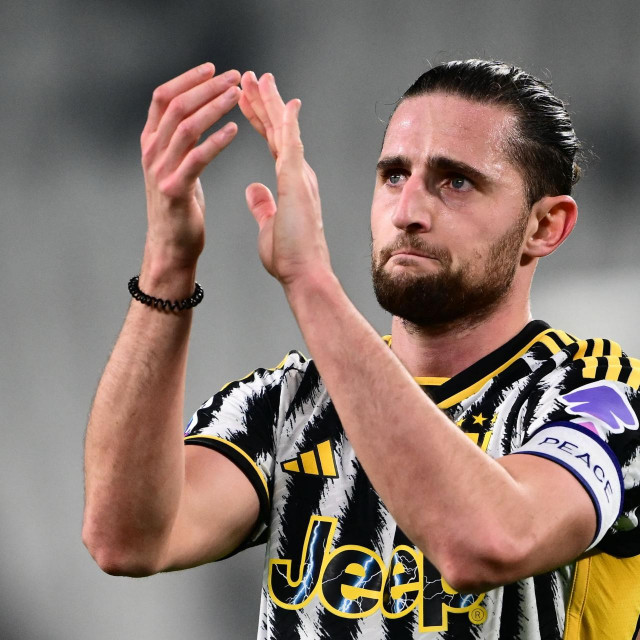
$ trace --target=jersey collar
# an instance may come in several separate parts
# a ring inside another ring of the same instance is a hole
[[[436,387],[429,386],[429,393],[440,408],[445,409],[455,405],[479,390],[486,382],[511,366],[550,330],[550,326],[545,322],[533,319],[519,333],[503,345],[479,360],[444,383]]]
[[[564,344],[575,340],[563,332],[556,332],[546,322],[539,320],[532,320],[515,336],[503,345],[451,378],[438,378],[418,377],[414,378],[441,409],[446,409],[462,401],[477,391],[492,378],[516,363],[535,343],[542,342],[547,347],[551,344],[550,339],[556,333],[561,334],[560,339],[555,339],[552,352],[558,351]],[[391,342],[391,336],[383,336],[383,340],[390,346]]]

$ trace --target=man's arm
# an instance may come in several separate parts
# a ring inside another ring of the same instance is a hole
[[[315,177],[305,161],[297,119],[299,101],[282,104],[271,75],[264,75],[258,83],[253,75],[244,74],[241,109],[267,141],[276,159],[278,204],[263,185],[251,185],[247,191],[247,202],[260,228],[260,254],[266,269],[281,282],[291,307],[346,432],[372,484],[404,532],[422,550],[455,589],[478,592],[571,562],[589,546],[596,528],[595,509],[586,491],[570,473],[553,462],[524,454],[495,461],[480,451],[437,407],[415,383],[409,373],[350,302],[332,271],[322,230],[322,221]]]
[[[347,434],[371,482],[400,527],[440,571],[450,585],[460,591],[482,591],[567,564],[580,555],[592,541],[596,527],[595,509],[586,491],[573,475],[556,463],[530,455],[508,456],[494,461],[470,441],[454,423],[425,395],[401,364],[352,305],[340,288],[325,274],[318,274],[315,278],[288,290],[287,296]]]
[[[253,528],[258,514],[258,499],[248,479],[222,455],[209,450],[184,446],[182,425],[186,366],[192,311],[166,312],[133,302],[99,385],[87,428],[85,458],[86,492],[83,540],[100,566],[111,574],[146,575],[167,569],[191,566],[223,555],[235,547]],[[168,82],[155,90],[141,141],[148,209],[148,230],[139,284],[141,290],[156,297],[173,300],[187,298],[193,293],[197,260],[204,246],[204,201],[198,177],[209,162],[231,142],[238,128],[231,122],[197,145],[200,136],[236,104],[240,96],[238,71],[215,76],[213,64],[207,63]]]

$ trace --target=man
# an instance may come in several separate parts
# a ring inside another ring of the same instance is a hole
[[[316,178],[304,159],[298,124],[299,101],[282,102],[272,76],[232,71],[216,76],[208,63],[156,89],[142,138],[149,225],[141,273],[129,286],[135,298],[97,392],[87,432],[84,542],[105,572],[136,576],[199,565],[264,541],[268,544],[259,638],[631,639],[639,617],[640,535],[639,364],[607,340],[580,340],[529,317],[529,288],[538,259],[553,252],[573,229],[578,209],[569,192],[579,173],[574,161],[578,144],[565,108],[539,80],[499,62],[472,61],[446,63],[427,72],[404,94],[388,124],[379,161],[372,208],[372,271],[378,301],[393,314],[392,335],[383,341],[347,299],[332,271],[324,237]],[[276,162],[278,199],[261,183],[247,187],[247,203],[259,226],[259,253],[266,270],[280,281],[314,360],[292,351],[276,369],[261,369],[221,390],[196,412],[183,439],[180,426],[191,310],[202,296],[194,274],[204,243],[204,204],[198,176],[235,135],[236,124],[228,124],[198,145],[198,137],[236,104],[267,141]]]

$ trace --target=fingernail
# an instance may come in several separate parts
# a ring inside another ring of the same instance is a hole
[[[197,70],[199,74],[204,74],[208,72],[210,73],[211,71],[211,63],[203,63]]]
[[[228,122],[221,130],[221,135],[226,138],[230,136],[235,130],[236,125],[232,122]]]
[[[239,73],[238,71],[234,70],[228,70],[221,76],[224,81],[228,82],[232,82],[238,77]]]

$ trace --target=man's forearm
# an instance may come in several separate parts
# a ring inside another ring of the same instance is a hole
[[[400,526],[418,547],[446,574],[446,564],[453,557],[464,562],[465,546],[469,540],[499,540],[500,527],[513,522],[509,514],[517,513],[520,495],[515,480],[498,464],[474,446],[423,392],[400,362],[348,299],[333,274],[320,274],[315,278],[287,291],[288,298],[311,353],[357,455],[374,487]],[[481,557],[481,549],[470,550],[476,558]],[[483,489],[492,486],[490,495]],[[475,531],[471,538],[464,532]],[[491,496],[499,497],[491,504]]]
[[[129,572],[137,572],[131,563],[143,562],[140,573],[148,572],[165,541],[178,508],[184,475],[184,451],[182,429],[187,354],[192,312],[167,313],[133,302],[97,390],[87,430],[85,455],[86,503],[83,536],[88,547],[103,569],[116,573],[126,566]],[[174,299],[193,289],[193,273],[174,277],[173,283],[163,283],[143,274],[139,287],[159,297]]]

